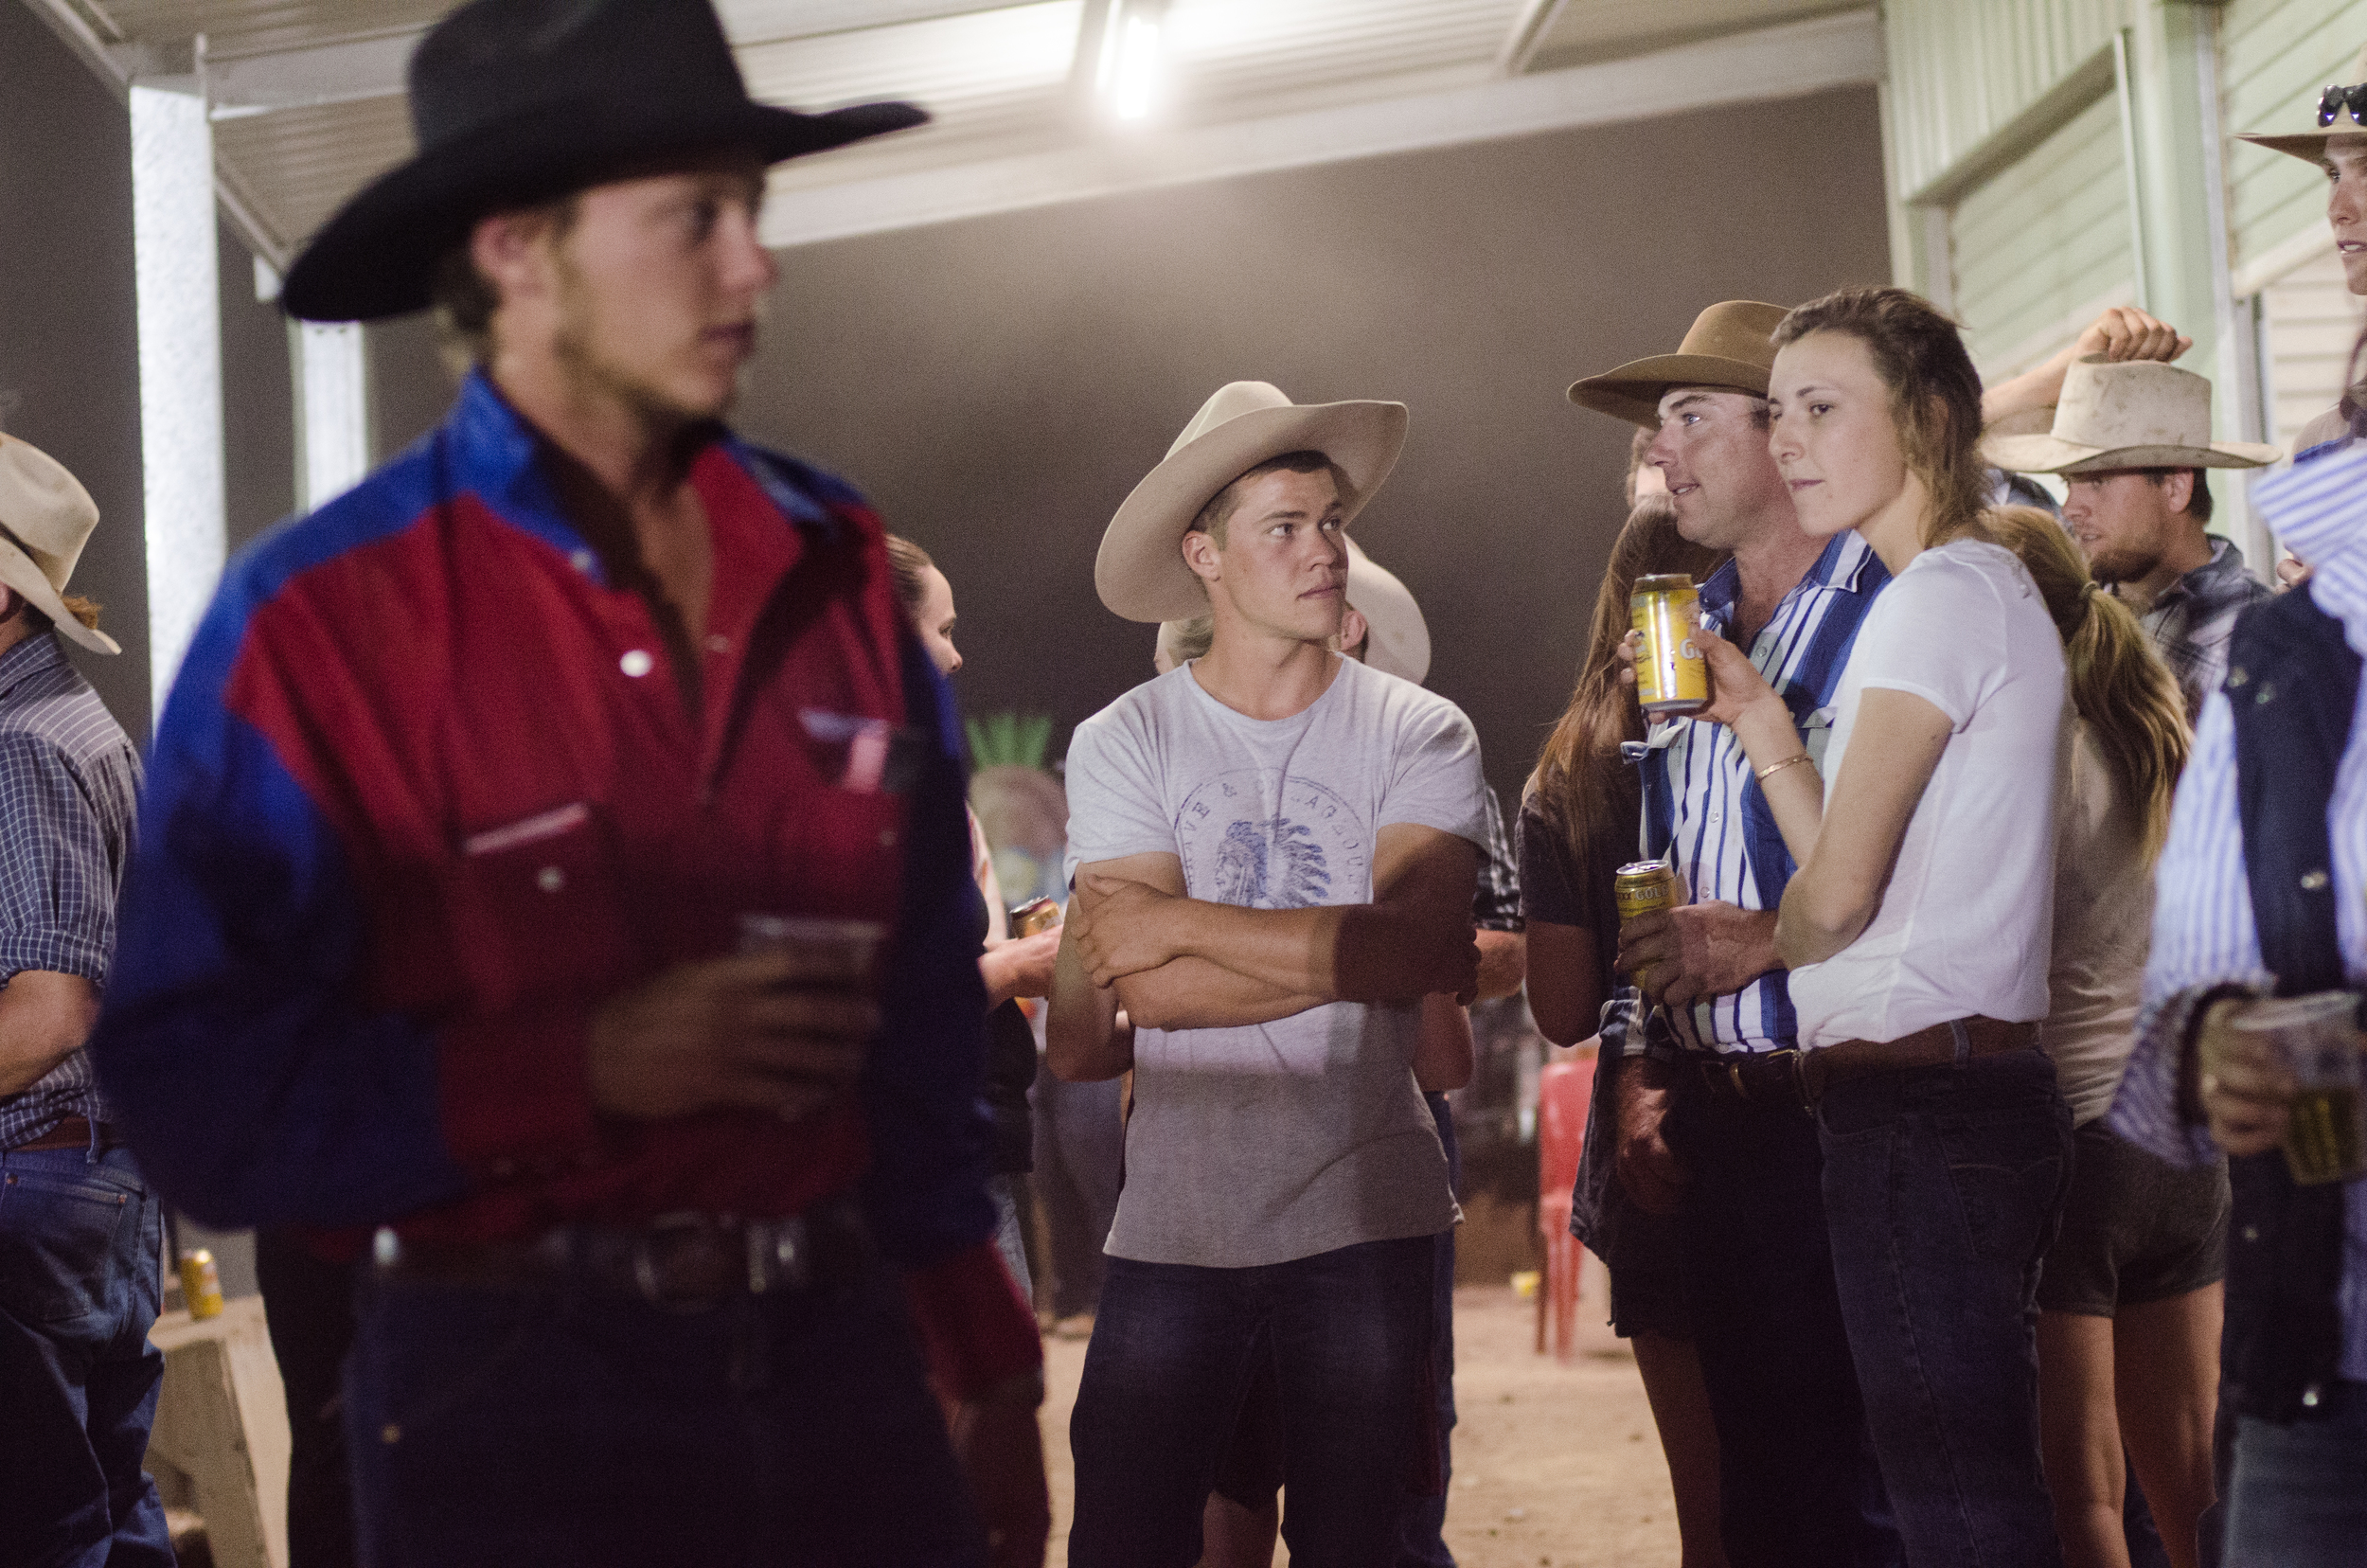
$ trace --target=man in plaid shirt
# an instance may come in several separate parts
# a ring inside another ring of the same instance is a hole
[[[146,1340],[159,1308],[162,1213],[128,1151],[117,1144],[84,1051],[114,948],[117,885],[132,846],[141,764],[126,735],[64,655],[60,636],[110,655],[117,646],[96,629],[97,607],[62,593],[98,512],[85,490],[62,466],[25,442],[0,436],[0,1554],[12,1560],[169,1564],[173,1560],[160,1499],[142,1467],[164,1361]]]

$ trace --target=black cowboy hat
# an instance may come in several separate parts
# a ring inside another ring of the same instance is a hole
[[[472,0],[428,32],[408,62],[409,99],[418,153],[355,195],[314,237],[286,275],[282,303],[297,318],[318,321],[370,320],[426,308],[436,263],[485,214],[556,199],[645,158],[729,148],[753,150],[770,163],[924,123],[929,116],[915,105],[887,101],[809,115],[751,100],[710,0]]]

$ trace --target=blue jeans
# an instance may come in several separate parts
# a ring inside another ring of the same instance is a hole
[[[1071,1427],[1077,1502],[1068,1555],[1073,1568],[1186,1568],[1201,1554],[1201,1520],[1219,1460],[1237,1429],[1262,1328],[1271,1346],[1283,1432],[1284,1536],[1295,1568],[1369,1568],[1393,1559],[1405,1488],[1415,1465],[1432,1342],[1433,1237],[1361,1243],[1275,1265],[1225,1269],[1110,1258]]]
[[[369,1568],[638,1568],[650,1563],[828,1568],[975,1568],[985,1548],[895,1285],[879,1275],[841,1291],[737,1298],[704,1310],[671,1311],[592,1284],[510,1289],[375,1277],[365,1268],[346,1398],[362,1561]]]
[[[1446,1488],[1451,1478],[1451,1433],[1457,1419],[1453,1390],[1454,1356],[1453,1321],[1456,1259],[1453,1226],[1433,1237],[1434,1252],[1432,1306],[1433,1333],[1433,1357],[1440,1490],[1435,1495],[1420,1489],[1412,1490],[1402,1501],[1397,1568],[1455,1568],[1455,1559],[1442,1539],[1448,1502]],[[1445,1093],[1425,1093],[1448,1161],[1450,1184],[1460,1199],[1462,1188],[1460,1161],[1450,1105]]]
[[[1894,1527],[1867,1427],[1835,1285],[1823,1191],[1824,1162],[1813,1119],[1799,1106],[1714,1099],[1696,1083],[1679,1089],[1664,1133],[1689,1177],[1679,1220],[1685,1297],[1719,1445],[1722,1539],[1734,1568],[1904,1568],[1906,1553]]]
[[[165,1360],[147,1341],[161,1301],[162,1214],[128,1150],[64,1149],[0,1152],[0,1560],[90,1568],[169,1568],[174,1561],[161,1501],[143,1466]]]
[[[2282,1426],[2247,1417],[2238,1422],[2224,1559],[2227,1568],[2352,1568],[2367,1559],[2367,1382],[2337,1384],[2331,1411]]]
[[[1888,1495],[1915,1568],[2050,1568],[2062,1560],[2039,1459],[2035,1293],[2041,1260],[2055,1236],[2073,1172],[2072,1122],[2050,1059],[2036,1049],[1973,1059],[1965,1063],[1881,1073],[1832,1085],[1819,1104],[1825,1206],[1842,1307]]]

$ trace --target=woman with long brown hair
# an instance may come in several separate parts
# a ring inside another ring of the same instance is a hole
[[[1893,575],[1862,623],[1840,685],[1824,771],[1802,744],[1790,712],[1743,655],[1707,631],[1698,639],[1714,675],[1710,717],[1732,725],[1799,868],[1782,897],[1775,937],[1797,1016],[1802,1090],[1817,1115],[1834,1274],[1885,1491],[1915,1568],[2052,1568],[2062,1560],[2038,1452],[2035,1286],[2071,1178],[2071,1116],[2037,1035],[2049,1011],[2056,764],[2067,713],[2063,645],[2028,571],[1985,531],[1980,380],[1953,323],[1920,297],[1895,288],[1853,288],[1794,309],[1776,330],[1771,449],[1810,535],[1858,531]]]
[[[2075,1167],[2060,1232],[2045,1257],[2038,1296],[2042,1448],[2057,1526],[2070,1568],[2128,1568],[2125,1482],[2132,1466],[2174,1568],[2195,1568],[2198,1521],[2213,1500],[2212,1444],[2229,1194],[2225,1166],[2176,1167],[2113,1134],[2103,1121],[2132,1049],[2151,927],[2154,863],[2167,830],[2172,795],[2191,743],[2180,686],[2129,609],[2095,585],[2076,546],[2048,513],[2008,507],[1988,514],[1986,529],[2023,562],[2064,642],[2073,712],[2058,792],[2050,1007],[2043,1038],[2073,1115]]]
[[[1645,721],[1632,692],[1622,685],[1619,649],[1630,626],[1629,598],[1638,578],[1672,572],[1704,579],[1721,557],[1681,537],[1665,490],[1639,499],[1612,546],[1574,691],[1524,789],[1518,827],[1522,911],[1528,926],[1528,1004],[1541,1034],[1560,1046],[1600,1034],[1593,1098],[1573,1203],[1572,1230],[1611,1270],[1612,1325],[1632,1345],[1670,1470],[1686,1568],[1721,1568],[1717,1440],[1684,1305],[1675,1219],[1645,1213],[1617,1184],[1611,1149],[1612,1090],[1635,1003],[1615,973],[1618,921],[1611,889],[1616,869],[1640,855],[1640,780],[1620,746],[1646,738]]]

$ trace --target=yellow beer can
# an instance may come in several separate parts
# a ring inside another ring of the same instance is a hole
[[[216,1261],[208,1249],[185,1250],[179,1260],[179,1272],[187,1310],[192,1319],[209,1319],[223,1311],[223,1302]]]
[[[1637,694],[1645,713],[1657,717],[1678,717],[1699,711],[1709,700],[1707,665],[1693,638],[1692,613],[1699,604],[1699,593],[1691,579],[1682,573],[1639,577],[1631,595],[1631,628],[1644,634],[1636,664]]]
[[[1673,869],[1663,862],[1649,861],[1624,865],[1615,873],[1614,899],[1619,920],[1623,925],[1643,915],[1671,909],[1676,901],[1676,877]]]

